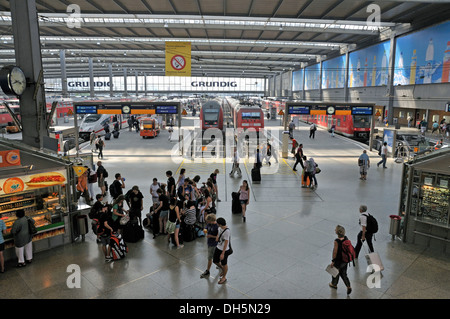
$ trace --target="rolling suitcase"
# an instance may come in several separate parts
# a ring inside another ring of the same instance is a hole
[[[378,270],[376,266],[375,266],[373,270],[376,271],[383,271],[384,269],[381,259],[378,253],[376,252],[368,253],[369,249],[364,249],[366,254],[365,255],[365,256],[368,266],[372,265],[376,265],[380,268]]]
[[[110,140],[111,137],[111,133],[109,132],[108,131],[105,135],[105,140]]]
[[[255,183],[260,183],[261,181],[261,179],[260,168],[259,168],[253,167],[255,168],[252,168],[251,172],[252,182]]]
[[[232,192],[232,214],[238,214],[242,213],[242,207],[239,200],[239,193],[237,192]]]
[[[139,224],[137,220],[131,220],[124,226],[123,231],[123,238],[125,242],[129,242],[134,243],[144,238],[144,231],[140,225]]]
[[[113,137],[117,139],[119,136],[120,132],[118,131],[114,131],[113,133]]]

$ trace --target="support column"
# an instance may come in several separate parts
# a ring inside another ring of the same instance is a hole
[[[123,68],[124,78],[124,96],[128,96],[127,89],[127,68],[125,67]]]
[[[60,57],[61,73],[61,77],[62,93],[62,97],[64,98],[68,97],[68,93],[67,76],[66,69],[65,54],[65,50],[60,50]]]
[[[40,38],[37,12],[35,0],[21,1],[23,0],[11,0],[10,4],[15,53],[16,65],[22,69],[27,79],[27,87],[20,99],[20,110],[22,126],[22,141],[26,144],[38,148],[43,148],[43,136],[49,136],[47,128],[46,117],[46,105],[42,63]]]
[[[394,102],[394,85],[395,63],[395,55],[396,39],[395,34],[392,34],[390,40],[390,51],[389,62],[388,85],[387,83],[388,89],[388,93],[389,97],[388,102],[387,108],[388,106],[388,111],[387,118],[389,125],[393,125],[393,118],[394,112],[393,108]]]
[[[138,71],[135,71],[135,92],[137,98],[138,96]]]
[[[108,66],[109,72],[109,81],[110,87],[109,85],[110,91],[110,97],[113,97],[114,96],[113,89],[114,89],[113,86],[113,80],[112,65],[110,62]]]
[[[94,89],[94,83],[93,66],[93,60],[90,56],[89,61],[89,74],[90,92],[90,96],[91,98],[95,96]]]
[[[147,75],[148,74],[144,73],[144,95],[146,96],[148,95],[147,86]]]
[[[344,101],[348,103],[349,95],[348,81],[349,75],[349,54],[348,49],[345,54],[345,66],[344,85]]]

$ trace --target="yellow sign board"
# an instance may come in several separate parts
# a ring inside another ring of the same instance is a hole
[[[182,115],[187,115],[187,111],[184,109],[183,108]]]
[[[189,42],[169,41],[165,43],[165,76],[191,76],[191,43]]]
[[[282,110],[280,110],[278,114],[279,115],[284,115],[284,111]]]

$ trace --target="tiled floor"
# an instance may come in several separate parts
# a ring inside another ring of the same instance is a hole
[[[350,267],[348,272],[353,288],[351,299],[402,299],[417,298],[450,299],[450,255],[443,252],[404,243],[398,239],[392,241],[389,231],[389,215],[397,213],[400,185],[401,166],[388,159],[388,169],[375,168],[378,157],[375,152],[370,154],[372,162],[367,181],[360,181],[357,158],[365,147],[341,137],[332,138],[327,132],[319,130],[314,141],[307,138],[307,127],[302,125],[295,133],[297,140],[304,144],[305,155],[314,158],[323,171],[318,176],[319,188],[315,191],[300,188],[300,176],[289,168],[294,163],[291,156],[278,162],[279,174],[265,174],[268,168],[264,169],[261,184],[250,184],[252,194],[247,216],[247,223],[243,223],[240,216],[231,214],[231,192],[237,190],[243,179],[251,181],[248,164],[243,165],[243,178],[229,178],[231,164],[222,162],[217,164],[191,164],[187,158],[183,162],[171,160],[170,151],[176,144],[167,142],[167,131],[154,140],[144,140],[132,132],[124,131],[118,139],[107,142],[104,164],[112,176],[119,171],[126,179],[127,189],[138,184],[144,192],[146,213],[151,202],[148,190],[153,177],[165,183],[165,170],[172,170],[176,178],[180,167],[187,167],[186,176],[201,175],[203,182],[216,167],[221,170],[218,178],[220,198],[217,215],[225,218],[231,229],[234,253],[229,259],[228,281],[226,285],[218,285],[218,272],[213,265],[210,278],[201,280],[200,275],[206,268],[206,239],[202,238],[186,243],[183,249],[173,249],[163,237],[152,238],[152,234],[146,230],[145,239],[137,243],[129,243],[129,253],[126,259],[111,263],[104,262],[101,250],[91,231],[85,239],[48,251],[35,254],[33,263],[24,268],[16,269],[12,260],[7,263],[7,271],[0,275],[0,298],[83,299],[87,298],[118,299],[126,298],[141,299],[340,299],[348,298],[342,281],[337,290],[328,288],[330,277],[324,270],[331,258],[335,227],[338,223],[346,228],[348,237],[354,242],[358,232],[358,207],[366,203],[370,212],[376,216],[381,227],[374,244],[385,266],[379,288],[369,288],[367,282],[369,275],[363,253],[355,267]],[[69,288],[67,266],[77,264],[81,274],[81,288]],[[276,126],[279,121],[267,121],[267,126]],[[191,119],[185,119],[188,126]]]

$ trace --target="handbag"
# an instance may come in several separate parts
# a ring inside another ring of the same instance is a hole
[[[29,233],[33,235],[37,233],[37,229],[34,223],[33,223],[31,218],[29,217],[27,217],[28,226],[29,230]]]
[[[129,215],[124,215],[126,216],[121,217],[120,222],[119,220],[120,225],[126,225],[130,220],[130,219]]]
[[[175,231],[176,225],[177,224],[168,220],[166,224],[166,232],[170,234],[173,234]]]

